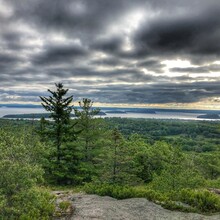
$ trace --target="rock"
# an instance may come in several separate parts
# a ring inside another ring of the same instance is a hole
[[[72,217],[66,218],[72,220],[220,220],[220,215],[216,215],[208,216],[192,213],[186,213],[174,211],[167,210],[158,205],[151,202],[146,199],[142,198],[136,198],[121,200],[117,200],[110,197],[101,197],[96,195],[76,194],[72,194],[72,200],[74,211]]]
[[[54,219],[55,220],[57,219],[62,220],[69,219],[70,215],[71,217],[74,211],[74,209],[71,199],[72,201],[72,194],[70,192],[66,191],[53,191],[52,194],[56,196],[55,208]]]
[[[220,195],[220,189],[213,188],[209,188],[208,190],[213,193],[218,194],[216,195]]]

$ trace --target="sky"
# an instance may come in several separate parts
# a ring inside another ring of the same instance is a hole
[[[64,0],[0,0],[0,103],[29,103],[36,104],[40,103],[39,96],[49,96],[47,89],[55,90],[55,83],[62,82],[65,88],[69,89],[69,95],[73,95],[75,102],[85,97],[93,100],[97,105],[108,106],[136,106],[176,108],[220,109],[220,0],[214,0]]]

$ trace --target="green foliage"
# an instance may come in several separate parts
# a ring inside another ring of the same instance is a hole
[[[134,158],[135,163],[138,168],[137,173],[140,178],[145,182],[148,183],[152,181],[154,176],[156,175],[160,175],[160,174],[166,165],[170,162],[173,152],[174,148],[171,147],[171,146],[164,142],[156,142],[152,145],[146,144],[142,142],[141,144],[140,142],[140,138],[138,142],[136,139],[136,143],[130,142],[130,144],[132,144],[134,148],[139,149],[135,151],[137,152],[133,152]],[[136,148],[138,144],[139,148]],[[139,147],[142,146],[142,148]]]
[[[97,109],[92,108],[93,104],[93,103],[90,99],[84,98],[83,99],[83,100],[79,102],[79,109],[75,108],[74,110],[77,118],[77,127],[81,132],[79,133],[79,137],[78,137],[80,141],[84,151],[84,161],[91,161],[93,158],[93,151],[94,145],[93,143],[95,139],[99,136],[100,132],[96,132],[98,131],[97,127],[98,127],[97,121],[93,120],[93,117],[98,114],[100,110],[96,108]]]
[[[68,182],[72,180],[67,177],[72,168],[65,166],[66,160],[70,155],[71,159],[72,160],[76,159],[74,157],[75,151],[71,155],[66,154],[66,147],[68,146],[66,143],[75,139],[75,134],[73,130],[74,124],[70,125],[70,116],[72,109],[71,103],[73,99],[73,96],[66,97],[68,89],[64,89],[62,83],[57,83],[59,84],[55,84],[56,88],[56,91],[47,90],[52,94],[48,97],[40,97],[42,101],[42,105],[45,109],[47,111],[51,113],[51,117],[54,121],[51,123],[47,123],[42,118],[40,125],[40,132],[43,138],[45,138],[45,133],[48,134],[49,139],[52,141],[52,148],[56,148],[56,150],[51,150],[50,158],[50,164],[48,168],[48,172],[50,179],[60,184]],[[48,128],[46,131],[46,124]],[[72,151],[68,151],[69,154]]]
[[[142,197],[162,205],[167,208],[181,211],[214,212],[219,211],[219,199],[213,194],[200,188],[205,187],[219,188],[220,166],[219,145],[220,141],[218,137],[220,129],[218,123],[206,122],[192,122],[128,119],[104,119],[92,117],[100,110],[92,108],[92,101],[88,98],[79,103],[81,108],[74,110],[78,118],[60,122],[56,125],[56,120],[50,122],[43,119],[39,122],[18,120],[14,121],[5,120],[0,123],[0,146],[0,203],[1,215],[6,219],[49,219],[53,209],[53,198],[45,191],[35,187],[43,181],[43,174],[49,183],[61,185],[79,185],[87,183],[84,188],[87,193],[95,193],[101,195],[107,195],[119,199]],[[57,142],[55,132],[58,125],[61,132]],[[60,210],[67,208],[67,204],[60,203]],[[59,142],[59,155],[57,146]],[[56,95],[50,99],[56,99]],[[38,134],[34,131],[39,130]]]
[[[97,171],[96,166],[98,162],[97,159],[97,155],[99,155],[100,150],[103,146],[103,141],[105,138],[106,126],[103,122],[103,119],[93,117],[101,111],[97,108],[93,108],[93,104],[92,100],[83,97],[83,100],[79,102],[79,108],[74,109],[76,117],[75,122],[76,120],[76,130],[79,131],[76,144],[78,149],[81,154],[81,159],[79,168],[80,170],[79,174],[82,182],[89,182],[95,176],[97,176]]]
[[[142,181],[137,175],[137,167],[134,161],[134,156],[133,149],[123,137],[120,132],[118,132],[116,128],[108,133],[108,136],[105,141],[104,145],[97,158],[100,162],[98,165],[98,180],[101,182],[113,183],[118,184],[136,184]]]
[[[220,187],[220,178],[216,178],[218,179],[206,179],[206,184],[205,182],[206,187],[210,188],[214,188],[219,189]]]
[[[92,108],[93,104],[92,100],[87,98],[83,98],[83,100],[81,101],[79,101],[79,105],[80,109],[75,108],[74,110],[76,117],[80,118],[81,119],[85,119],[84,123],[86,123],[83,125],[87,126],[86,124],[88,119],[91,118],[96,115],[100,112],[100,109],[96,108]]]
[[[47,220],[51,219],[55,209],[54,202],[55,198],[52,196],[48,190],[41,188],[32,188],[24,192],[22,192],[16,195],[13,199],[13,207],[0,207],[3,211],[4,215],[5,218],[27,220],[35,220],[42,219]]]
[[[198,167],[205,178],[210,179],[216,179],[220,177],[220,153],[218,150],[217,152],[211,153],[212,152],[201,153],[195,158],[195,162]]]
[[[210,152],[218,150],[220,142],[219,138],[220,132],[219,126],[219,122],[215,121],[186,121],[176,120],[142,119],[108,118],[107,117],[106,121],[112,128],[117,127],[120,132],[127,137],[134,133],[141,135],[148,143],[153,144],[155,141],[162,140],[172,145],[178,146],[185,151]]]
[[[70,207],[71,203],[68,201],[63,201],[59,203],[59,208],[60,208],[62,212],[64,212]]]
[[[46,97],[42,97],[40,96],[41,101],[42,99],[42,105],[45,109],[46,111],[51,112],[51,116],[54,120],[56,123],[58,127],[58,125],[62,126],[69,121],[70,117],[69,117],[72,110],[72,108],[70,105],[72,101],[73,97],[74,96],[64,97],[67,94],[68,90],[63,88],[63,84],[61,83],[57,83],[59,84],[55,84],[56,88],[56,91],[52,91],[48,89],[48,92],[50,92],[52,96]]]
[[[97,194],[101,196],[110,196],[117,199],[137,198],[146,198],[151,201],[158,202],[162,202],[168,200],[168,199],[167,195],[161,193],[151,189],[147,187],[139,187],[141,186],[134,187],[126,185],[109,184],[105,183],[106,184],[98,183],[87,183],[83,188],[87,194]]]
[[[43,179],[42,178],[43,171],[38,164],[39,155],[40,153],[42,157],[41,151],[43,148],[39,142],[27,142],[28,135],[20,134],[23,136],[17,137],[11,133],[5,132],[2,130],[0,130],[0,152],[1,150],[0,159],[0,188],[3,193],[8,194],[15,193],[21,189],[25,189],[30,187],[38,181]]]
[[[202,212],[219,212],[220,210],[220,197],[217,195],[212,193],[207,190],[196,190],[182,189],[179,194],[179,199],[183,202],[190,205],[195,208]]]
[[[43,181],[43,170],[39,163],[43,162],[40,158],[44,156],[44,147],[37,139],[37,138],[28,133],[26,134],[20,132],[19,135],[4,131],[0,128],[0,152],[1,150],[0,159],[0,196],[2,199],[0,205],[0,218],[5,219],[49,219],[49,217],[52,213],[53,209],[53,205],[51,203],[51,196],[44,190],[35,188],[36,184]],[[31,135],[32,139],[29,139]]]
[[[88,183],[82,188],[84,189],[86,193],[91,194],[95,193],[101,196],[109,196],[114,198],[121,199],[131,198],[134,196],[134,192],[133,188],[132,188],[128,186],[122,186],[114,184],[102,184],[98,183],[92,184],[93,183]]]
[[[205,179],[204,181],[204,179],[198,171],[193,163],[193,161],[186,155],[177,148],[173,148],[172,154],[169,161],[164,168],[160,174],[155,176],[151,184],[152,188],[157,189],[155,190],[166,191],[179,190],[183,188],[198,188],[204,186]]]

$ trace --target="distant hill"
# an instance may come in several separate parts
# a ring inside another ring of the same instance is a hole
[[[106,111],[105,113],[114,114],[126,114],[127,112],[126,111],[116,110],[108,110],[110,111]]]
[[[156,114],[156,111],[155,110],[147,109],[133,109],[135,110],[130,110],[126,112],[133,113],[138,113],[151,114]]]
[[[220,119],[220,116],[217,114],[206,114],[204,115],[200,115],[196,117],[198,118],[211,119]]]
[[[3,118],[19,119],[39,119],[43,117],[46,118],[50,118],[50,114],[48,113],[34,113],[32,114],[12,114],[4,115]],[[71,114],[71,117],[73,117],[76,115]]]
[[[0,104],[0,107],[15,108],[42,108],[42,106],[40,105],[26,104]]]

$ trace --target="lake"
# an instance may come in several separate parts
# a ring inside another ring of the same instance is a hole
[[[199,115],[201,115],[201,113],[195,113],[175,112],[164,112],[156,111],[156,114],[138,113],[115,114],[111,113],[107,113],[107,115],[103,116],[96,116],[99,117],[112,117],[131,118],[140,118],[159,119],[171,119],[190,120],[216,120],[220,121],[220,119],[200,119],[196,117]],[[0,107],[0,117],[2,117],[7,114],[18,114],[45,113],[46,111],[42,108],[16,108],[4,107]]]

